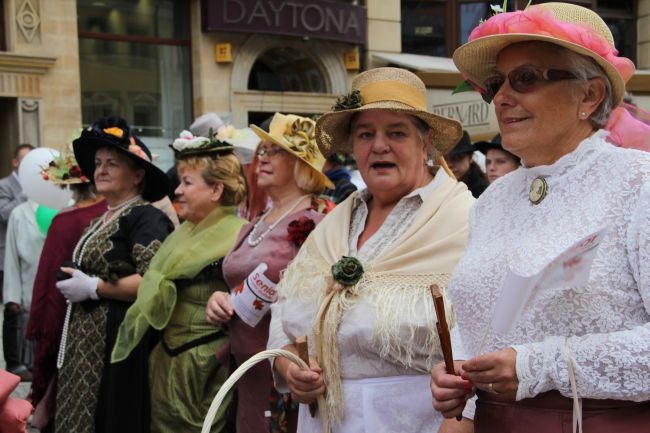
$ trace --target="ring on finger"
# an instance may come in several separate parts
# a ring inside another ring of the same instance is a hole
[[[488,389],[490,393],[496,394],[500,394],[501,393],[495,390],[492,382],[490,382],[488,386]]]

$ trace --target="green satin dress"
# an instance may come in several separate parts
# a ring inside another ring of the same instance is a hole
[[[229,370],[227,363],[222,363],[215,355],[223,349],[228,357],[228,338],[223,330],[210,324],[206,320],[205,307],[210,296],[216,290],[226,291],[227,287],[222,279],[213,279],[207,282],[193,282],[185,286],[177,285],[178,291],[176,307],[167,326],[163,331],[162,340],[154,349],[150,356],[150,378],[152,414],[151,421],[151,433],[173,433],[200,432],[205,417],[213,399],[228,376]],[[228,432],[227,423],[233,397],[231,392],[223,402],[213,424],[211,433]]]

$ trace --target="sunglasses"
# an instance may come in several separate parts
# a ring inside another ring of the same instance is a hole
[[[552,69],[546,69],[542,70],[529,66],[523,66],[513,70],[507,74],[507,79],[512,89],[519,93],[530,93],[540,88],[543,84],[563,80],[577,79],[576,75],[569,71]],[[484,83],[485,92],[481,94],[484,101],[490,104],[505,82],[506,77],[500,76],[494,76]]]
[[[257,150],[256,155],[261,158],[262,157],[267,156],[271,158],[277,155],[285,152],[284,150],[279,147],[271,147],[267,148],[263,147],[261,147]]]

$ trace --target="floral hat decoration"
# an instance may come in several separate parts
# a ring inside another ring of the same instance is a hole
[[[270,123],[268,133],[261,128],[255,125],[250,125],[251,128],[262,140],[270,142],[280,147],[294,156],[303,161],[313,169],[321,180],[324,187],[333,189],[335,185],[323,174],[322,170],[325,163],[325,158],[321,152],[316,142],[315,132],[316,130],[316,122],[312,119],[291,114],[286,115],[279,113],[275,113]]]
[[[138,138],[131,133],[130,127],[124,119],[115,116],[98,119],[90,126],[82,131],[81,136],[73,141],[74,155],[84,175],[92,180],[95,169],[95,153],[100,148],[108,148],[113,149],[129,157],[141,168],[145,170],[144,190],[141,196],[146,200],[154,202],[161,199],[167,194],[170,187],[169,180],[165,173],[155,166],[152,162],[152,154],[146,145]]]
[[[316,136],[321,150],[326,156],[337,152],[350,153],[349,136],[350,122],[354,113],[374,109],[382,109],[405,113],[417,117],[426,123],[434,132],[432,146],[440,152],[444,154],[456,144],[461,137],[462,131],[461,124],[455,120],[431,113],[427,109],[427,93],[425,85],[419,77],[411,72],[404,69],[387,67],[368,70],[356,76],[351,83],[352,90],[349,94],[341,96],[333,107],[331,112],[323,114],[318,120],[316,126]]]
[[[470,85],[483,94],[485,83],[493,74],[499,52],[509,45],[517,42],[534,41],[548,42],[568,49],[579,54],[592,58],[604,71],[611,82],[615,105],[619,105],[624,95],[626,83],[634,73],[635,69],[633,62],[627,58],[619,57],[610,29],[598,14],[589,9],[568,3],[552,2],[529,6],[525,10],[497,13],[477,26],[470,34],[467,43],[456,50],[453,55],[453,61]]]
[[[181,159],[186,157],[229,154],[233,153],[235,149],[232,142],[242,133],[231,125],[224,125],[219,127],[216,133],[210,127],[207,136],[196,136],[187,130],[182,131],[179,136],[170,146],[174,152],[177,159]]]
[[[72,151],[68,149],[65,149],[58,154],[49,164],[48,166],[43,168],[41,172],[41,175],[43,179],[61,186],[73,184],[88,183],[89,179],[84,174],[78,164]]]

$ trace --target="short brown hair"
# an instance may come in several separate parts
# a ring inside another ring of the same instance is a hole
[[[184,157],[178,160],[178,168],[179,172],[183,169],[187,168],[192,169],[200,169],[203,179],[208,185],[212,186],[218,183],[222,183],[224,187],[221,199],[221,204],[225,206],[232,206],[237,205],[245,198],[246,192],[246,186],[240,163],[237,157],[233,154],[225,155],[201,155]]]

